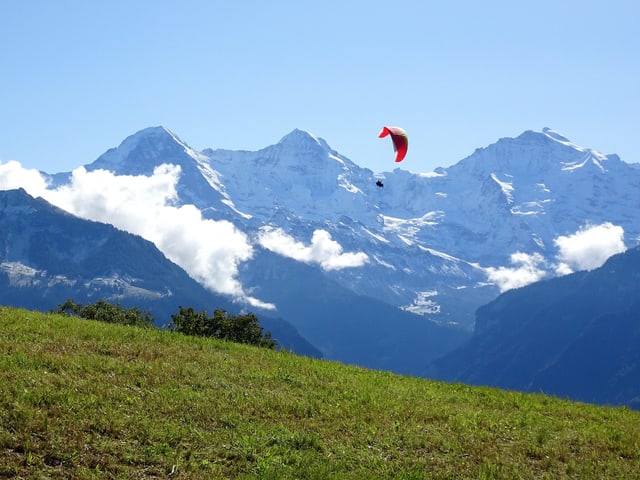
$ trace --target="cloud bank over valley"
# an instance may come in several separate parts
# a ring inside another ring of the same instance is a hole
[[[181,172],[179,166],[164,164],[156,167],[152,175],[117,175],[105,170],[87,171],[83,166],[74,170],[68,184],[55,188],[50,187],[45,177],[37,170],[24,168],[19,162],[11,161],[0,165],[0,189],[24,188],[31,196],[43,198],[54,205],[82,218],[112,224],[118,228],[141,236],[155,244],[169,259],[183,268],[195,279],[213,291],[231,296],[254,307],[274,310],[275,305],[251,296],[237,279],[239,265],[254,256],[254,244],[248,235],[226,220],[213,220],[204,218],[200,210],[193,205],[176,206],[177,196],[176,188]],[[277,253],[305,263],[316,263],[326,271],[362,266],[368,261],[368,256],[361,252],[344,252],[342,246],[332,238],[328,231],[316,230],[308,246],[296,240],[280,229],[264,227],[257,237],[258,244]]]

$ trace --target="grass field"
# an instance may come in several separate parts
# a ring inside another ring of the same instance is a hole
[[[211,479],[221,478],[262,479],[515,479],[568,478],[601,479],[640,478],[640,412],[575,403],[549,397],[429,381],[301,357],[287,353],[150,329],[136,328],[0,307],[0,478],[50,478],[71,479],[132,478]]]

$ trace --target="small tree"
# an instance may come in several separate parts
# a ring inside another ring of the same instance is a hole
[[[213,317],[207,317],[207,311],[196,312],[191,306],[187,308],[180,306],[178,313],[171,315],[172,321],[169,327],[170,330],[192,336],[199,336],[212,337],[217,336],[218,328],[218,321]]]
[[[86,305],[81,304],[69,299],[62,304],[58,305],[58,310],[51,310],[55,313],[77,316],[81,318],[125,325],[148,327],[153,324],[154,319],[148,311],[143,312],[137,307],[127,309],[119,305],[100,300],[95,303]]]
[[[228,314],[225,310],[215,309],[213,316],[208,316],[206,311],[197,312],[191,307],[185,308],[180,305],[178,313],[172,315],[172,322],[169,326],[170,330],[188,335],[211,337],[273,349],[276,345],[269,332],[264,333],[257,317],[252,313],[236,316]]]
[[[220,338],[227,339],[232,341],[270,348],[275,348],[276,342],[272,339],[270,331],[263,334],[263,329],[259,324],[257,316],[251,313],[235,316],[226,316],[222,321],[219,334]]]

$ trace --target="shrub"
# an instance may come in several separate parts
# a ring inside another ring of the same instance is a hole
[[[212,316],[208,316],[206,311],[197,312],[191,307],[179,307],[178,313],[172,315],[172,322],[169,326],[170,330],[188,335],[212,337],[273,349],[277,344],[271,337],[270,332],[263,333],[262,327],[260,327],[258,318],[252,313],[237,315],[231,315],[221,309],[216,309]]]
[[[52,312],[62,314],[72,315],[87,319],[119,324],[137,326],[148,327],[153,324],[154,319],[148,311],[141,311],[138,307],[130,308],[126,308],[120,305],[100,300],[95,303],[86,305],[81,304],[69,299],[62,304],[58,306],[58,310],[52,310]]]

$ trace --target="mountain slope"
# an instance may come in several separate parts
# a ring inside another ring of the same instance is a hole
[[[430,375],[441,379],[547,393],[567,396],[574,399],[604,403],[636,405],[640,398],[640,383],[635,381],[640,373],[638,359],[638,333],[640,318],[637,314],[640,293],[640,246],[610,258],[601,268],[545,281],[507,292],[478,310],[475,335],[466,345],[434,362],[429,371]]]
[[[12,478],[174,478],[196,480],[218,478],[273,479],[504,478],[639,478],[638,427],[640,412],[574,403],[543,396],[469,387],[368,370],[248,346],[209,339],[0,307],[0,475]]]
[[[250,284],[259,285],[253,293],[272,299],[279,307],[279,313],[296,327],[304,337],[311,338],[326,358],[376,369],[383,369],[405,374],[420,374],[425,361],[433,360],[458,346],[469,337],[468,332],[435,324],[419,316],[398,309],[375,298],[355,294],[311,267],[292,260],[283,259],[272,252],[261,250],[241,278]]]
[[[0,231],[0,304],[48,311],[69,298],[81,303],[93,302],[102,299],[151,311],[160,327],[171,321],[170,315],[177,312],[180,306],[191,306],[198,310],[220,308],[236,312],[238,307],[227,298],[208,291],[165,257],[154,245],[138,236],[127,233],[106,224],[84,220],[67,213],[41,199],[35,199],[21,190],[0,191],[0,223],[3,227]],[[300,353],[315,356],[322,355],[310,343],[301,337],[291,325],[283,321],[261,316],[261,324],[284,346]]]
[[[628,405],[636,409],[640,409],[640,355],[640,301],[636,301],[627,310],[600,316],[587,326],[581,334],[560,356],[556,362],[539,373],[533,381],[531,390],[551,392],[559,396],[579,399],[600,404]]]

